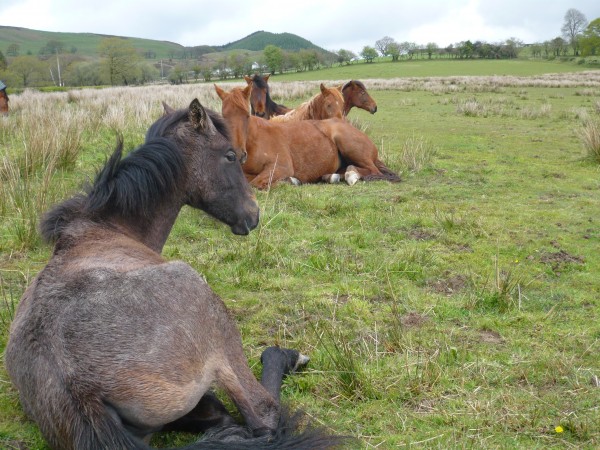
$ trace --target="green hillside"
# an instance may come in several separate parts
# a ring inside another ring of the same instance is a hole
[[[268,45],[274,45],[286,50],[314,49],[323,51],[323,49],[296,35],[288,33],[281,33],[277,34],[263,31],[258,31],[244,38],[222,46],[212,46],[200,44],[191,48],[171,42],[129,37],[121,37],[130,41],[137,50],[143,55],[149,54],[156,59],[163,59],[189,57],[190,53],[195,58],[208,53],[236,50],[261,51]],[[115,36],[89,33],[50,32],[9,26],[0,26],[0,49],[6,56],[10,56],[8,49],[13,44],[18,45],[18,55],[24,55],[29,54],[36,55],[46,46],[49,41],[59,41],[63,43],[66,52],[71,52],[83,57],[94,59],[98,57],[98,46],[102,39]]]
[[[52,32],[5,26],[0,26],[0,49],[6,56],[8,47],[12,44],[18,44],[20,55],[30,54],[37,55],[40,51],[49,41],[54,40],[64,43],[66,52],[73,52],[83,57],[94,58],[98,57],[98,45],[102,39],[113,36],[89,33],[78,33]],[[142,53],[151,52],[155,54],[157,58],[165,58],[172,57],[183,51],[184,47],[177,43],[138,38],[122,37],[128,40]]]
[[[313,49],[323,51],[323,49],[315,45],[309,41],[297,35],[289,33],[274,33],[263,31],[257,31],[237,41],[222,46],[221,49],[228,50],[238,49],[243,50],[262,51],[268,45],[274,45],[285,50],[295,51],[305,49]]]

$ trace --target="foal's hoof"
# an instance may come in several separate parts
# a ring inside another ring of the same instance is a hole
[[[337,183],[339,182],[341,178],[340,174],[335,173],[333,174],[323,175],[321,179],[324,182],[332,184]]]
[[[308,364],[310,358],[294,349],[290,349],[277,347],[269,347],[263,351],[261,358],[261,362],[264,366],[266,361],[275,359],[283,362],[284,366],[284,374],[288,374],[296,372]]]
[[[294,177],[289,177],[288,180],[292,185],[297,186],[301,185],[302,184],[300,180]]]
[[[347,167],[344,178],[347,184],[351,186],[353,185],[360,179],[360,175],[358,171],[355,166],[351,165]]]

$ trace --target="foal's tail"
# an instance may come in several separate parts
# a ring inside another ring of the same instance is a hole
[[[275,432],[257,436],[246,426],[234,425],[209,430],[200,440],[187,446],[162,450],[259,450],[307,450],[349,448],[355,444],[351,438],[329,434],[326,430],[303,423],[303,414],[299,413],[291,414],[283,407]],[[51,434],[44,433],[53,448],[62,448],[96,450],[153,450],[153,448],[131,433],[120,420],[116,412],[111,413],[110,406],[101,402],[89,401],[85,408],[76,407],[78,402],[70,395],[69,404],[62,404],[61,411],[67,415],[71,434],[66,441],[58,435],[54,424]]]
[[[277,428],[273,433],[255,437],[247,427],[236,425],[225,427],[207,432],[203,438],[197,442],[180,450],[214,450],[218,449],[239,450],[290,450],[294,449],[301,450],[312,450],[346,448],[352,448],[356,443],[351,438],[332,435],[322,428],[303,424],[303,414],[299,412],[292,414],[283,407]]]
[[[401,182],[401,177],[386,166],[381,160],[377,159],[374,164],[379,170],[382,174],[372,174],[364,176],[363,179],[366,181],[385,180],[391,182]]]

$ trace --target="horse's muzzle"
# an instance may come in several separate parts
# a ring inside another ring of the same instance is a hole
[[[254,229],[258,226],[259,220],[260,215],[258,206],[256,205],[253,211],[235,224],[231,225],[231,230],[234,234],[239,235],[247,235]]]

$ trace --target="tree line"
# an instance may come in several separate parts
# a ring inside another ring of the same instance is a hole
[[[40,50],[37,56],[30,54],[20,56],[18,44],[10,44],[6,50],[6,57],[0,49],[0,77],[8,86],[15,87],[129,85],[165,81],[177,84],[191,81],[236,78],[255,72],[283,73],[315,70],[336,65],[346,65],[358,62],[372,63],[383,59],[394,62],[416,58],[499,59],[517,58],[525,45],[521,40],[513,37],[498,43],[464,41],[442,48],[432,41],[422,46],[412,42],[396,42],[392,37],[386,36],[374,42],[374,46],[365,46],[358,55],[347,49],[329,52],[310,49],[295,51],[285,50],[273,45],[267,45],[262,52],[235,50],[227,52],[215,52],[208,46],[189,47],[176,59],[175,51],[166,59],[157,60],[153,51],[137,51],[128,40],[115,37],[102,39],[98,49],[100,59],[92,61],[78,55],[76,47],[67,48],[62,42],[54,40],[48,42]],[[568,56],[597,56],[600,52],[600,17],[588,23],[586,17],[577,9],[569,9],[565,15],[560,36],[548,41],[528,45],[532,57],[549,58]]]
[[[359,54],[362,62],[371,63],[380,57],[398,61],[403,59],[424,58],[449,58],[468,59],[472,58],[489,59],[505,59],[516,58],[525,45],[520,39],[513,37],[498,43],[489,43],[481,41],[464,41],[441,48],[434,42],[430,42],[425,45],[419,45],[413,42],[396,42],[392,37],[386,36],[375,42],[375,46],[365,46]],[[544,42],[529,44],[531,56],[549,58],[572,55],[577,56],[596,56],[600,54],[600,18],[588,23],[584,14],[573,8],[566,12],[560,36]],[[341,63],[349,64],[359,58],[352,51],[342,49],[338,53]]]

